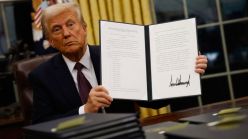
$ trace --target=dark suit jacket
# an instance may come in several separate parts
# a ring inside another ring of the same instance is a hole
[[[78,110],[82,103],[79,96],[77,89],[70,72],[61,54],[57,54],[52,58],[39,66],[29,74],[29,79],[32,85],[34,91],[33,96],[33,114],[32,118],[34,124],[35,123],[51,120],[66,116],[78,114]],[[129,101],[119,100],[121,101],[113,101],[110,108],[105,109],[108,112],[135,112],[133,102]],[[99,84],[100,76],[100,52],[99,47],[94,47],[90,47],[90,53],[93,64],[98,82]]]
[[[52,58],[39,66],[29,74],[29,79],[32,85],[34,91],[33,96],[33,109],[32,122],[35,123],[46,121],[59,118],[68,116],[78,114],[78,110],[82,103],[74,82],[70,72],[61,54],[57,54]],[[123,113],[138,112],[135,108],[138,104],[140,106],[154,108],[159,108],[168,104],[168,102],[163,100],[151,102],[140,101],[133,102],[135,101],[121,100],[114,100],[109,108],[105,108],[107,113]],[[91,57],[95,71],[98,82],[99,84],[100,78],[100,47],[91,46],[89,47]],[[135,102],[137,105],[134,105]]]

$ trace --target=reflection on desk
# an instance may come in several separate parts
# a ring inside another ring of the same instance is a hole
[[[211,104],[202,106],[203,107],[196,107],[184,110],[173,112],[171,113],[158,115],[142,119],[141,122],[141,123],[143,126],[150,125],[162,122],[169,121],[178,121],[179,119],[191,116],[193,116],[206,113],[211,113],[209,112],[215,113],[222,109],[236,107],[248,108],[248,96],[241,98],[239,98],[234,100],[230,100],[216,103]]]
[[[231,101],[227,101],[190,109],[185,110],[172,113],[147,118],[142,121],[143,129],[145,131],[146,137],[148,139],[156,138],[160,139],[165,138],[169,139],[174,138],[197,138],[208,139],[206,138],[217,139],[221,138],[230,139],[234,138],[237,139],[243,139],[247,138],[248,134],[247,130],[248,128],[248,96],[243,98],[238,99]],[[219,113],[219,115],[213,114],[215,113]],[[222,112],[224,108],[225,113]]]

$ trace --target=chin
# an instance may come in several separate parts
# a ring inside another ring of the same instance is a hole
[[[82,50],[82,48],[78,46],[69,46],[65,51],[68,53],[73,53],[78,52]]]
[[[62,52],[64,53],[69,54],[75,54],[80,53],[84,50],[83,47],[75,46],[69,46],[71,47],[66,49]]]

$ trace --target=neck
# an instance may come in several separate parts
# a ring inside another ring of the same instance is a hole
[[[79,62],[80,60],[84,55],[86,51],[86,49],[80,49],[82,50],[72,53],[64,53],[63,55],[69,59],[70,60],[75,62]]]
[[[66,57],[72,61],[76,62],[80,61],[80,60],[84,55],[84,53],[75,53],[71,54],[72,53],[68,54],[64,54],[65,56]]]

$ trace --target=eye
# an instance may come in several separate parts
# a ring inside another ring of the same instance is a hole
[[[69,23],[69,26],[73,26],[75,24],[73,23]]]
[[[75,22],[71,21],[70,20],[67,24],[67,27],[72,28],[74,26]]]
[[[60,33],[61,31],[61,27],[57,26],[56,26],[52,28],[52,32],[55,33]]]

